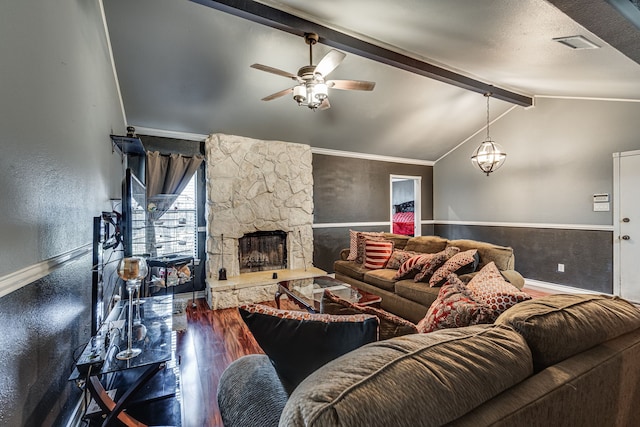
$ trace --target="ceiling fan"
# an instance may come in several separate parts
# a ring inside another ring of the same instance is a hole
[[[327,75],[333,71],[345,58],[346,54],[333,49],[324,56],[317,65],[313,65],[312,47],[318,42],[319,38],[316,33],[305,33],[304,38],[309,47],[309,65],[303,66],[294,74],[272,67],[260,64],[252,64],[251,68],[290,78],[298,83],[297,85],[272,94],[261,100],[268,101],[293,93],[293,99],[301,106],[306,106],[315,111],[317,109],[324,110],[330,108],[328,96],[328,89],[372,91],[375,86],[374,82],[354,80],[326,80]]]

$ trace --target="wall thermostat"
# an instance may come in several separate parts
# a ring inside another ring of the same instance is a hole
[[[609,202],[609,194],[605,193],[600,193],[602,194],[594,194],[593,197],[593,201],[594,203],[598,203]]]

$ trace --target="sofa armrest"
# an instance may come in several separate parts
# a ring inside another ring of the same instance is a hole
[[[521,290],[522,290],[525,284],[525,281],[522,275],[518,272],[514,270],[503,270],[505,271],[501,271],[501,272],[506,279],[513,285],[517,288]]]
[[[217,398],[224,427],[278,426],[281,413],[289,397],[268,357],[264,355],[253,354],[241,357],[229,365],[220,377]]]

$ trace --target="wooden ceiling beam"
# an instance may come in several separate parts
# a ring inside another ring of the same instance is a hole
[[[446,69],[390,50],[291,14],[251,0],[190,0],[196,3],[245,19],[302,37],[307,33],[315,33],[319,35],[322,44],[410,72],[468,90],[484,94],[490,92],[492,97],[521,106],[527,107],[533,105],[533,100],[530,96],[526,96],[482,82]]]

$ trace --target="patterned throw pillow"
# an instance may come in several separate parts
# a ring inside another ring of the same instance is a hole
[[[481,269],[468,283],[467,287],[476,300],[484,302],[486,304],[499,315],[509,308],[518,303],[533,298],[528,294],[520,290],[506,281],[493,261]]]
[[[357,253],[356,257],[355,262],[360,264],[364,264],[365,260],[365,249],[366,241],[369,240],[383,241],[387,240],[383,236],[383,232],[357,232]]]
[[[370,269],[379,269],[384,268],[393,251],[393,242],[388,241],[366,240],[365,247],[365,258],[364,267]]]
[[[416,325],[411,322],[384,310],[373,307],[350,302],[334,294],[328,290],[325,290],[322,297],[320,307],[322,313],[335,314],[333,315],[369,314],[377,316],[380,322],[379,329],[379,339],[383,340],[399,336],[418,333]]]
[[[456,247],[446,247],[443,251],[436,253],[434,257],[430,263],[424,265],[419,273],[414,277],[414,281],[419,282],[428,282],[436,270],[440,267],[449,259],[458,253],[460,249]]]
[[[455,274],[451,274],[447,278],[439,292],[437,299],[433,302],[424,318],[418,323],[417,328],[421,333],[425,333],[447,328],[455,328],[479,324],[489,323],[493,323],[497,317],[487,305],[474,299],[471,293]]]
[[[393,280],[398,280],[410,278],[414,278],[416,274],[420,272],[425,265],[430,265],[432,260],[436,254],[420,254],[411,257],[403,263],[393,277]]]
[[[357,234],[358,232],[353,230],[349,230],[350,238],[350,250],[349,254],[347,258],[348,261],[355,261],[355,260],[357,256]]]
[[[434,287],[441,286],[446,281],[448,276],[453,273],[458,274],[465,274],[473,272],[477,268],[479,261],[479,256],[476,248],[462,252],[460,252],[450,258],[433,274],[429,280],[430,287]]]
[[[365,344],[376,341],[378,332],[378,318],[372,315],[362,314],[339,316],[298,311],[280,310],[265,305],[249,304],[238,307],[241,315],[257,342],[272,362],[276,371],[290,391],[310,374],[321,366],[336,358]]]
[[[400,268],[403,263],[413,256],[418,254],[415,252],[400,250],[394,250],[391,255],[387,263],[386,268],[396,270]]]

